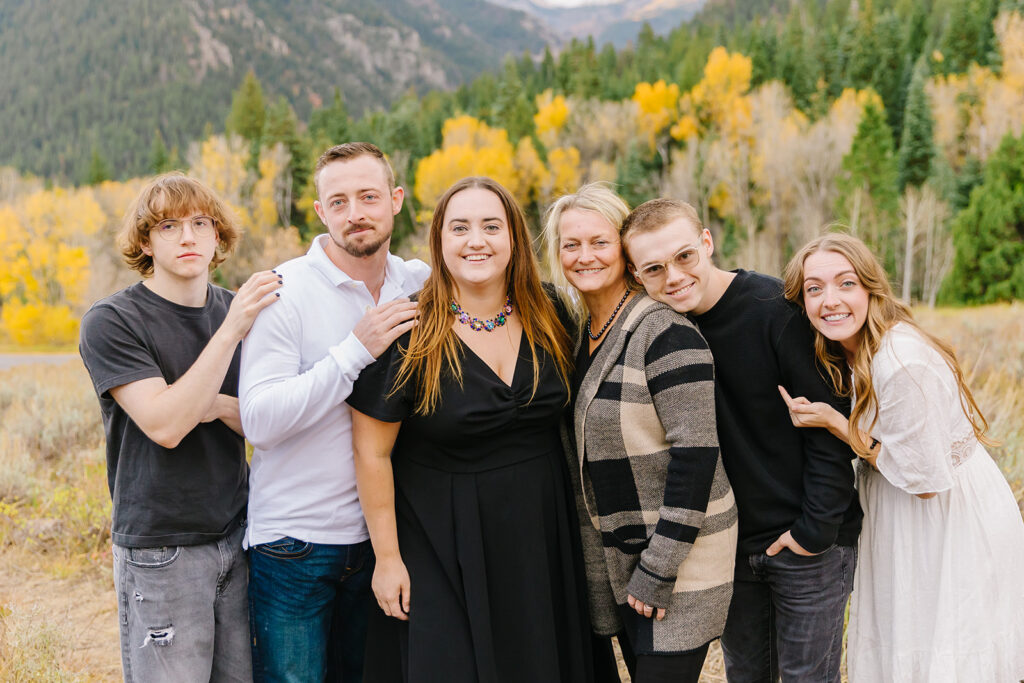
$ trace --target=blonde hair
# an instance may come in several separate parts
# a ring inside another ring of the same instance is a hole
[[[418,297],[419,322],[412,330],[408,347],[402,350],[403,357],[391,394],[395,393],[411,381],[416,388],[415,412],[424,415],[432,413],[439,404],[442,370],[461,383],[461,348],[452,326],[453,316],[449,306],[455,297],[455,282],[443,259],[441,243],[445,212],[452,197],[465,189],[480,188],[494,193],[502,203],[510,229],[511,257],[506,270],[506,287],[523,327],[533,358],[533,393],[537,389],[540,368],[535,346],[541,346],[552,358],[561,381],[567,387],[570,368],[568,335],[559,321],[553,304],[543,289],[524,214],[512,195],[496,181],[485,177],[468,177],[457,182],[444,193],[434,211],[429,231],[431,271]]]
[[[630,212],[628,204],[605,182],[594,182],[582,186],[575,193],[562,196],[547,209],[542,235],[544,246],[545,260],[553,283],[561,300],[578,325],[585,319],[584,304],[580,296],[570,296],[569,292],[575,290],[566,278],[562,269],[560,255],[560,222],[565,213],[571,210],[589,211],[598,214],[611,225],[619,236],[621,247],[623,224]],[[624,276],[626,284],[631,290],[642,291],[642,287],[635,279],[627,268]],[[623,260],[627,258],[623,247]]]
[[[634,209],[623,222],[621,237],[625,248],[630,237],[636,234],[641,234],[657,230],[678,219],[684,219],[690,222],[696,229],[699,236],[705,228],[695,208],[691,205],[681,200],[668,198],[656,198],[643,203]]]
[[[816,357],[836,392],[843,396],[857,395],[850,416],[850,425],[858,425],[865,415],[872,414],[868,433],[878,421],[878,403],[871,376],[871,361],[878,351],[884,334],[897,323],[903,323],[915,329],[941,356],[955,377],[958,387],[961,405],[979,441],[989,446],[996,443],[984,435],[989,426],[965,381],[964,374],[951,345],[923,330],[914,320],[910,308],[895,297],[884,270],[877,259],[860,239],[844,233],[829,233],[813,240],[800,249],[789,262],[784,273],[784,296],[806,310],[803,298],[804,264],[809,255],[819,252],[832,252],[842,255],[852,266],[861,284],[868,293],[868,308],[865,323],[861,329],[859,343],[851,361],[847,362],[847,358],[840,344],[827,338],[814,328]],[[858,429],[851,429],[849,436],[851,448],[860,455],[871,454]],[[853,373],[846,373],[847,364]]]
[[[127,210],[117,236],[117,244],[127,264],[145,277],[153,275],[153,258],[142,250],[144,246],[150,246],[150,231],[165,219],[181,217],[192,211],[198,211],[213,218],[219,242],[210,265],[210,271],[224,261],[235,245],[241,234],[241,229],[229,208],[213,191],[202,183],[179,172],[172,172],[154,177],[141,191]]]

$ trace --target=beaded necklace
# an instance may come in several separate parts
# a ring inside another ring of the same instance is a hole
[[[482,320],[471,316],[462,309],[460,305],[453,301],[450,303],[449,307],[460,323],[466,324],[474,331],[491,331],[506,324],[507,316],[511,314],[513,310],[509,294],[504,305],[494,318]]]
[[[586,330],[589,337],[595,341],[601,338],[601,337],[612,322],[622,306],[626,302],[631,290],[627,289],[615,308],[611,315],[595,336],[591,331],[591,316],[588,316],[586,326]]]

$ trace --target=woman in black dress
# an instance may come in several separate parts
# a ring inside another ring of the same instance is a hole
[[[432,273],[419,295],[419,323],[362,373],[349,400],[353,410],[353,441],[359,492],[377,560],[372,589],[383,612],[371,625],[365,680],[480,682],[568,682],[589,680],[589,628],[573,558],[573,528],[569,513],[558,423],[567,401],[568,339],[542,286],[522,211],[506,190],[488,178],[467,178],[453,185],[439,201],[429,231]]]

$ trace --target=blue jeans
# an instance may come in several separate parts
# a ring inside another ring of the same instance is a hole
[[[856,547],[834,546],[823,553],[808,557],[797,555],[786,548],[772,558],[761,552],[737,560],[733,595],[724,632],[721,638],[728,680],[732,683],[773,683],[781,678],[787,682],[839,683],[845,605],[851,591],[856,560]]]
[[[252,679],[246,594],[247,572],[245,556],[241,546],[244,522],[221,540],[198,545],[133,548],[113,545],[114,584],[117,590],[123,677],[126,682],[155,682],[178,683],[233,681],[247,683]]]
[[[324,681],[361,683],[368,614],[373,600],[370,586],[374,565],[374,558],[369,540],[351,545],[316,544],[286,537],[275,541],[251,547],[249,594],[253,641],[252,654],[254,681],[309,683]]]

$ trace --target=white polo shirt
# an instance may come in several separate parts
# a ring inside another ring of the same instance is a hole
[[[246,547],[289,536],[305,541],[324,544],[354,544],[369,538],[357,494],[351,439],[351,415],[346,400],[360,371],[375,360],[351,331],[375,302],[364,284],[349,277],[330,261],[322,245],[328,234],[315,238],[308,253],[276,268],[283,277],[280,300],[261,312],[243,343],[239,393],[241,420],[247,438],[255,448],[251,465]],[[379,303],[383,303],[418,292],[430,271],[428,265],[418,260],[405,261],[389,253]]]

